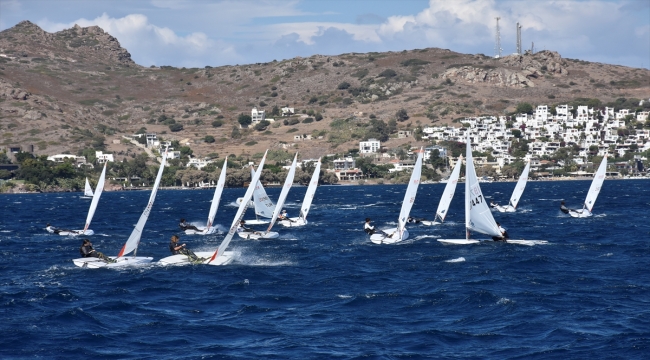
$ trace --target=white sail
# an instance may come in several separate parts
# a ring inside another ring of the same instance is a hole
[[[216,186],[209,213],[206,228],[207,232],[212,226],[214,219],[216,215],[222,192],[225,185],[226,175],[227,161],[227,157],[224,162],[222,170]]]
[[[398,228],[400,236],[404,231],[407,221],[416,196],[418,187],[420,182],[422,164],[423,152],[421,148],[412,172],[402,205],[402,206],[398,220]]]
[[[266,157],[267,149],[259,165],[257,170],[254,174],[240,205],[230,228],[224,239],[207,263],[208,264],[212,263],[217,258],[222,255],[232,239],[232,238],[236,232],[243,215],[247,208],[249,201],[253,195],[255,189],[255,185],[259,180]]]
[[[152,208],[162,176],[167,158],[167,150],[163,153],[159,170],[147,205],[144,210],[135,227],[117,257],[121,257],[127,255],[132,252],[136,252],[141,238],[142,232]]]
[[[93,197],[93,191],[90,185],[88,178],[86,176],[85,185],[84,196],[89,197]]]
[[[253,196],[253,199],[255,210],[256,215],[268,218],[272,218],[275,207],[272,201],[268,196],[258,177]],[[251,167],[251,176],[254,177],[254,171]]]
[[[510,199],[509,205],[516,209],[519,201],[523,193],[527,183],[530,166],[530,161],[528,161],[517,183],[512,195]]]
[[[320,157],[316,166],[314,172],[312,176],[303,201],[299,218],[305,220],[309,212],[311,204],[317,188],[320,172],[321,162]]]
[[[96,190],[93,196],[90,206],[83,232],[84,233],[87,231],[93,218],[96,209],[104,187],[107,163],[105,162],[104,167],[97,184]]]
[[[601,162],[592,182],[585,200],[584,207],[590,212],[592,211],[593,207],[601,189],[604,181],[606,172],[607,164],[607,153]]]
[[[293,161],[288,173],[277,203],[270,223],[266,231],[267,235],[274,225],[281,211],[289,191],[292,185],[295,174],[296,165],[297,157],[297,152]]]
[[[470,137],[468,132],[467,136],[466,153],[466,170],[465,195],[466,205],[466,229],[469,231],[475,231],[493,236],[501,236],[501,233],[493,217],[485,198],[484,199],[474,167],[472,154]],[[465,237],[469,238],[468,233]]]
[[[436,211],[436,217],[440,219],[441,222],[443,222],[447,214],[448,209],[453,198],[457,184],[460,172],[462,161],[462,156],[460,156],[448,180],[440,200],[438,207]]]

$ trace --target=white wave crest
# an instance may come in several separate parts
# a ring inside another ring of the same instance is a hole
[[[444,262],[451,263],[464,262],[467,260],[463,257],[459,257],[459,258],[447,260]]]

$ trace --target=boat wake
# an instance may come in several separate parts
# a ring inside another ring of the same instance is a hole
[[[464,262],[467,260],[463,257],[461,257],[457,258],[448,260],[445,260],[445,262],[450,263]]]

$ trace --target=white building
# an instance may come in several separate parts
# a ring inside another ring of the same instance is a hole
[[[375,139],[369,139],[368,141],[364,141],[360,142],[360,147],[359,147],[361,155],[362,154],[375,153],[379,151],[381,144],[380,146],[380,141]]]
[[[113,154],[105,154],[101,151],[96,151],[95,156],[96,154],[97,163],[99,164],[103,164],[110,161],[110,162],[114,162],[114,158]]]
[[[190,158],[186,166],[189,167],[196,167],[197,169],[201,169],[207,165],[213,162],[212,160],[201,159],[197,158]]]
[[[284,107],[282,108],[281,109],[281,116],[290,116],[295,114],[294,108]]]
[[[76,166],[80,166],[86,164],[86,158],[83,156],[78,156],[70,154],[58,154],[56,155],[52,155],[47,157],[47,161],[48,160],[58,163],[62,163],[66,161],[66,159],[68,159],[72,161],[75,165]]]
[[[259,110],[255,107],[254,107],[251,112],[252,123],[256,124],[264,120],[265,120],[265,111],[263,110]]]
[[[346,157],[346,158],[333,160],[334,168],[336,170],[348,170],[355,169],[356,167],[356,163],[353,157]]]

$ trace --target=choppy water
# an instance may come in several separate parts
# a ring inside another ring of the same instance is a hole
[[[570,219],[558,211],[560,199],[577,208],[583,201],[590,182],[530,182],[520,203],[519,213],[494,215],[514,238],[549,240],[550,244],[531,247],[497,243],[462,246],[441,245],[436,238],[464,238],[463,184],[459,185],[445,224],[438,227],[410,226],[411,239],[396,245],[373,245],[362,230],[364,217],[371,217],[379,227],[394,225],[406,186],[335,186],[318,188],[307,227],[291,229],[278,227],[280,239],[261,241],[234,240],[229,248],[237,253],[235,262],[225,267],[205,266],[166,267],[157,265],[119,270],[76,268],[70,260],[77,257],[80,240],[45,233],[45,223],[76,228],[83,226],[89,202],[73,194],[0,195],[0,314],[0,358],[127,358],[131,359],[228,358],[458,358],[523,359],[648,358],[650,350],[650,181],[606,181],[594,210],[594,218]],[[168,255],[167,244],[181,216],[199,225],[206,219],[213,191],[160,191],[147,225],[138,254],[159,259]],[[112,256],[118,252],[146,204],[149,192],[104,192],[91,228],[98,234],[92,237],[95,248]],[[431,219],[445,184],[421,185],[412,215]],[[236,210],[234,199],[243,195],[244,189],[225,189],[216,223],[228,228]],[[223,234],[205,237],[183,235],[181,240],[194,250],[213,250],[221,241]],[[484,194],[506,204],[515,183],[482,184]],[[287,205],[290,215],[296,216],[305,188],[291,190]],[[268,189],[269,195],[276,200],[280,189]]]

